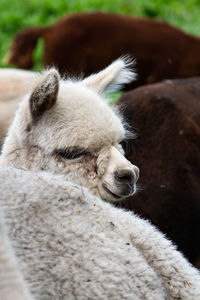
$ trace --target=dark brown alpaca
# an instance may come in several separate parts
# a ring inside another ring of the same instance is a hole
[[[179,248],[193,264],[200,267],[200,151],[200,78],[190,78],[192,79],[172,80],[164,81],[160,83],[140,87],[132,91],[125,93],[117,103],[122,105],[124,114],[129,124],[133,126],[136,131],[138,136],[136,140],[130,140],[127,146],[127,151],[126,155],[128,159],[136,164],[140,169],[140,178],[139,183],[143,189],[134,196],[121,203],[121,206],[132,210],[141,216],[148,219],[176,243]]]
[[[39,37],[44,37],[44,47],[43,60],[44,66],[55,65],[61,73],[68,72],[79,77],[81,73],[85,76],[98,71],[103,68],[121,55],[128,54],[137,59],[136,69],[139,79],[125,88],[132,88],[143,84],[156,82],[168,78],[182,78],[200,75],[200,39],[191,35],[187,34],[180,30],[163,22],[159,22],[151,19],[139,18],[108,13],[97,13],[90,13],[74,14],[61,19],[51,26],[43,28],[41,27],[26,29],[16,34],[13,40],[7,60],[8,61],[20,68],[29,69],[33,67],[33,61],[32,57],[33,51]]]

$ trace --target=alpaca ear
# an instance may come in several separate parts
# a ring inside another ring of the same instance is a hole
[[[52,69],[46,72],[46,74],[42,78],[33,91],[30,97],[30,109],[33,119],[38,119],[45,111],[49,109],[55,104],[57,97],[59,86],[59,76],[58,72],[54,69]]]
[[[116,91],[120,89],[122,85],[123,85],[130,82],[136,78],[136,73],[135,75],[134,71],[130,68],[133,64],[135,62],[128,57],[123,57],[118,59],[108,66],[108,67],[96,74],[94,74],[84,79],[82,82],[83,85],[94,90],[99,93],[102,93],[106,91]]]

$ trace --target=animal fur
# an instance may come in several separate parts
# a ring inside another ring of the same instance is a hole
[[[104,299],[116,300],[123,299],[160,300],[169,299],[196,300],[200,299],[200,273],[188,263],[183,257],[161,233],[147,221],[141,219],[132,213],[118,209],[96,197],[91,195],[88,190],[73,183],[66,181],[65,177],[43,172],[38,173],[16,169],[9,167],[0,167],[0,176],[1,204],[5,212],[5,219],[9,229],[9,234],[18,258],[20,268],[29,284],[35,298],[44,300],[65,299],[73,300]]]
[[[92,193],[108,201],[117,201],[121,198],[135,193],[139,172],[138,168],[125,159],[120,142],[127,137],[129,133],[119,113],[111,108],[105,101],[103,93],[107,90],[117,89],[123,84],[130,81],[135,75],[130,68],[130,62],[125,59],[119,59],[100,72],[82,80],[60,80],[57,70],[51,69],[41,76],[32,91],[21,102],[4,143],[0,160],[1,165],[11,165],[19,168],[35,170],[45,170],[57,174],[65,174],[67,179],[89,188]]]
[[[72,14],[59,20],[52,25],[44,27],[27,28],[17,33],[14,37],[6,60],[20,68],[29,69],[33,67],[33,51],[37,43],[38,37],[43,38],[44,42],[43,62],[45,67],[54,65],[63,74],[68,73],[72,75],[78,76],[82,73],[86,76],[99,71],[105,67],[120,56],[127,53],[133,57],[136,57],[136,70],[138,75],[137,80],[125,85],[124,89],[130,89],[143,84],[147,84],[170,78],[184,78],[200,75],[200,59],[199,55],[200,49],[200,39],[184,32],[177,28],[167,24],[167,23],[145,18],[135,18],[128,16],[109,13],[95,12],[91,13]]]
[[[160,83],[140,87],[123,95],[117,104],[122,107],[124,117],[137,134],[137,139],[130,139],[126,145],[124,144],[127,159],[137,164],[141,168],[140,184],[142,188],[134,197],[128,198],[121,202],[121,206],[131,210],[143,217],[148,219],[170,238],[194,265],[199,266],[200,248],[200,162],[200,78],[192,78],[183,80],[164,81]]]
[[[114,299],[179,299],[192,300],[200,298],[200,273],[190,265],[158,231],[147,222],[130,213],[113,207],[94,195],[100,196],[104,200],[113,201],[135,193],[139,173],[138,168],[125,159],[120,143],[129,133],[121,116],[103,101],[103,92],[129,81],[133,75],[126,60],[119,59],[102,71],[81,81],[60,80],[56,70],[47,71],[39,80],[32,92],[25,97],[18,109],[5,141],[0,161],[1,167],[0,174],[1,204],[5,212],[5,219],[9,229],[9,234],[19,262],[19,266],[25,278],[31,285],[31,291],[36,298],[44,300],[49,299]],[[8,166],[24,169],[20,170]],[[83,187],[88,187],[89,191]]]
[[[8,129],[11,123],[16,110],[19,103],[24,95],[31,90],[35,81],[37,78],[36,73],[30,71],[13,69],[0,69],[0,147],[2,145]]]
[[[2,209],[0,204],[0,300],[31,300],[32,298],[28,290],[27,285],[24,281],[20,272],[19,273],[19,268],[8,237],[7,228],[5,228]],[[3,199],[1,197],[0,201]]]

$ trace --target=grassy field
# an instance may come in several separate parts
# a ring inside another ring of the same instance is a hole
[[[186,31],[200,36],[200,0],[117,0],[58,0],[54,1],[50,0],[0,0],[0,67],[4,67],[1,62],[3,57],[6,53],[13,35],[19,30],[30,26],[39,25],[45,26],[46,25],[51,24],[60,17],[74,12],[99,11],[105,11],[136,16],[146,16],[166,21],[179,27]],[[41,68],[41,59],[42,43],[40,42],[36,49],[35,57],[36,65],[35,69],[38,70]]]

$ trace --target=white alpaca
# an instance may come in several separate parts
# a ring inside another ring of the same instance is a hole
[[[31,291],[40,299],[76,299],[80,300],[93,299],[155,299],[200,299],[200,275],[152,225],[132,214],[113,207],[94,195],[110,201],[115,201],[136,191],[136,182],[138,178],[138,169],[125,159],[119,143],[129,134],[120,116],[102,101],[102,94],[106,89],[129,81],[133,74],[121,58],[104,70],[81,81],[59,80],[58,73],[54,70],[48,71],[30,94],[21,103],[4,144],[0,164],[5,166],[0,171],[1,203],[4,209],[11,239],[25,277],[31,285]],[[26,169],[24,171],[6,167],[8,166]],[[49,172],[30,172],[29,169],[33,171],[45,170]],[[90,192],[81,186],[87,187]],[[63,175],[51,175],[50,173]]]
[[[0,69],[0,146],[2,144],[9,126],[10,126],[15,112],[19,103],[24,95],[31,90],[35,81],[36,81],[37,77],[36,73],[28,71],[15,69]]]
[[[0,162],[1,165],[11,165],[19,168],[35,170],[45,170],[55,174],[64,174],[67,179],[86,187],[94,194],[100,196],[103,200],[115,201],[135,193],[139,172],[138,168],[125,159],[120,143],[129,134],[119,114],[107,105],[103,98],[103,94],[107,89],[117,90],[121,84],[129,82],[134,77],[134,73],[128,68],[129,64],[124,59],[119,59],[104,70],[81,81],[64,80],[60,80],[57,71],[53,69],[45,73],[37,84],[32,93],[27,95],[20,105],[3,146]]]
[[[5,219],[9,229],[9,233],[20,264],[20,268],[29,284],[32,292],[36,299],[47,300],[65,299],[70,300],[119,300],[123,299],[132,300],[163,300],[167,299],[200,300],[200,274],[195,268],[191,266],[163,235],[148,222],[141,219],[133,214],[114,207],[89,193],[85,188],[66,181],[64,176],[42,172],[38,173],[16,169],[9,167],[0,167],[0,178],[1,204],[5,212]]]
[[[31,300],[32,298],[30,295],[26,285],[19,271],[16,260],[7,235],[7,231],[4,224],[3,215],[1,207],[0,208],[0,300]]]

